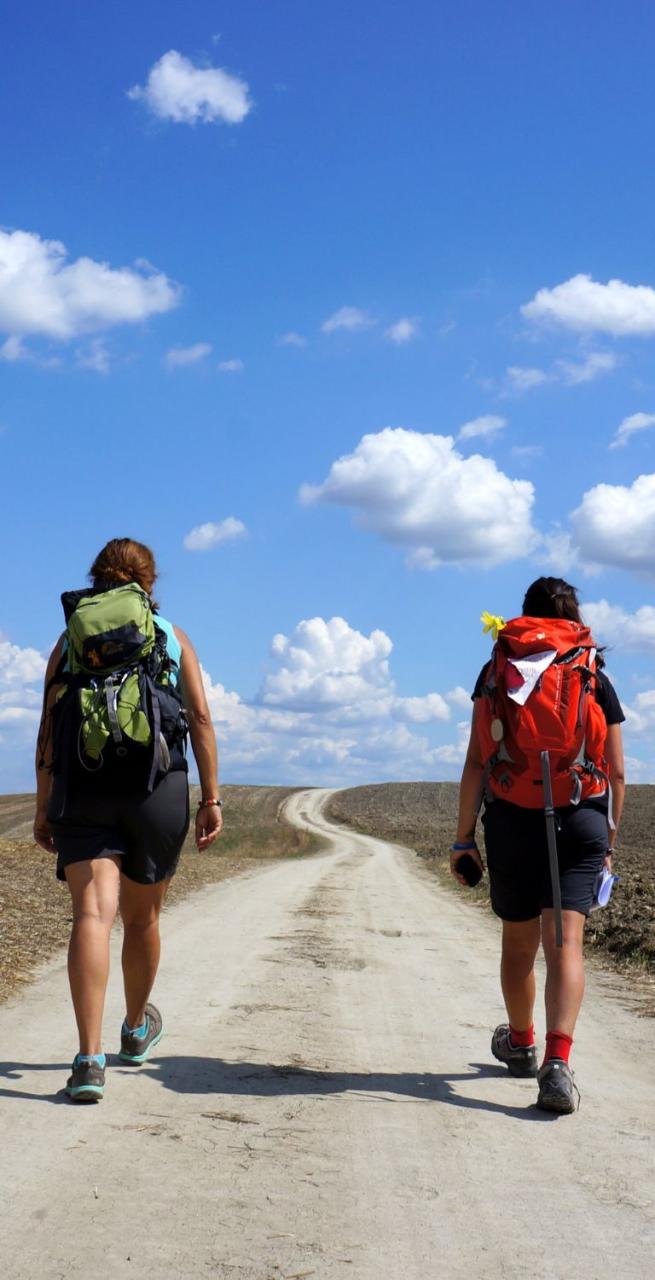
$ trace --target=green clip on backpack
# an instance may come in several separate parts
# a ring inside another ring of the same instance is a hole
[[[166,651],[166,634],[159,628],[147,594],[135,583],[63,593],[62,600],[66,621],[65,651],[51,684],[59,686],[52,710],[53,771],[62,817],[67,795],[81,790],[148,794],[171,766],[171,757],[182,760],[176,767],[187,768],[184,758],[187,726],[179,694],[171,680],[174,665]]]

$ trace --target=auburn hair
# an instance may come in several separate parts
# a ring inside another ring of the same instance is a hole
[[[89,576],[96,587],[102,584],[116,584],[136,582],[150,597],[158,574],[154,554],[148,546],[129,538],[115,538],[106,543],[95,559],[89,571]],[[156,602],[152,601],[153,607],[156,608]]]

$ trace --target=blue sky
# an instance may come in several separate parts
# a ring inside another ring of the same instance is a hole
[[[350,782],[458,775],[470,687],[489,649],[478,620],[482,609],[516,614],[527,582],[546,570],[577,582],[629,715],[627,729],[633,780],[651,780],[655,705],[655,610],[651,604],[655,537],[655,269],[652,251],[653,174],[650,166],[655,16],[647,4],[561,3],[531,9],[508,3],[259,3],[121,3],[108,8],[27,3],[5,23],[0,82],[3,188],[0,245],[0,456],[5,551],[0,615],[0,787],[5,791],[31,788],[30,754],[43,659],[60,631],[59,591],[84,583],[88,565],[107,537],[129,535],[151,543],[160,562],[162,610],[191,634],[204,664],[228,781]]]

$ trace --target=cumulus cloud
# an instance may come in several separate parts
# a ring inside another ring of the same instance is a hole
[[[655,573],[655,473],[638,476],[631,486],[600,484],[585,492],[580,505],[571,515],[573,544],[582,561],[591,564],[630,569],[651,575]]]
[[[199,66],[175,50],[169,50],[150,69],[145,86],[135,86],[127,92],[129,98],[142,101],[158,119],[194,125],[199,122],[204,124],[220,122],[232,125],[242,122],[252,108],[248,83],[220,68]]]
[[[289,331],[278,338],[277,343],[281,346],[289,346],[298,348],[302,348],[308,345],[308,340],[302,335],[294,331]]]
[[[343,306],[324,321],[321,327],[323,333],[330,334],[340,330],[353,331],[360,331],[370,327],[377,322],[365,311],[353,306]]]
[[[244,371],[244,362],[238,358],[231,358],[223,360],[218,363],[218,368],[220,372],[229,373],[238,373]]]
[[[14,363],[25,360],[30,358],[30,354],[20,337],[13,335],[8,338],[0,347],[0,360],[7,363]]]
[[[168,368],[186,367],[203,361],[212,351],[212,345],[207,342],[199,342],[186,347],[178,346],[169,350],[164,357],[164,363]]]
[[[387,329],[384,334],[384,339],[396,345],[404,345],[408,343],[418,336],[419,330],[419,325],[416,318],[404,317],[396,322]]]
[[[614,437],[609,446],[610,450],[625,446],[634,434],[650,428],[655,424],[655,415],[642,412],[638,412],[624,418],[620,424]]]
[[[0,331],[10,334],[10,343],[19,344],[4,349],[21,353],[19,341],[21,335],[41,335],[62,341],[117,325],[142,322],[150,316],[168,311],[178,304],[180,293],[179,287],[162,274],[147,266],[114,268],[86,257],[68,262],[66,247],[58,241],[42,240],[37,233],[0,230]]]
[[[645,285],[634,286],[613,278],[606,285],[595,281],[587,274],[579,274],[551,289],[541,288],[532,300],[521,308],[522,315],[528,320],[561,326],[579,332],[602,332],[616,336],[650,336],[655,334],[655,289]]]
[[[228,768],[254,780],[322,781],[334,784],[372,778],[431,776],[438,759],[424,731],[449,721],[449,702],[436,692],[410,697],[399,696],[388,665],[393,643],[383,631],[375,630],[367,635],[351,627],[344,618],[315,618],[300,621],[289,636],[275,635],[271,645],[271,667],[256,698],[249,704],[204,674],[208,700]],[[424,732],[416,733],[419,724]]]
[[[644,652],[655,652],[655,607],[648,605],[641,606],[633,614],[619,605],[614,605],[603,598],[598,601],[585,603],[582,610],[583,616],[600,644],[609,645],[617,649],[632,649]]]
[[[225,542],[232,541],[246,535],[247,530],[243,522],[230,516],[219,522],[208,522],[194,528],[184,537],[183,544],[186,549],[192,551],[206,551]]]
[[[484,415],[465,423],[458,432],[457,439],[462,440],[477,438],[492,438],[500,433],[507,424],[507,420],[503,417],[495,415]]]
[[[463,564],[474,562],[491,565],[529,554],[537,541],[531,518],[535,490],[528,480],[513,480],[499,470],[494,461],[477,454],[465,458],[456,450],[452,437],[427,434],[401,428],[387,428],[380,432],[364,436],[353,453],[336,460],[322,485],[304,485],[299,496],[304,504],[329,503],[352,507],[359,525],[408,550],[411,563],[420,568],[434,568],[442,563]]]

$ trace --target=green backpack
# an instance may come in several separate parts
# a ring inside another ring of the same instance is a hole
[[[151,792],[160,776],[169,771],[172,750],[184,755],[187,727],[179,694],[171,678],[175,666],[167,654],[165,632],[158,627],[148,595],[136,583],[63,593],[62,600],[66,621],[64,654],[50,685],[59,685],[52,709],[53,774],[59,779],[62,798],[81,788],[124,793]]]

